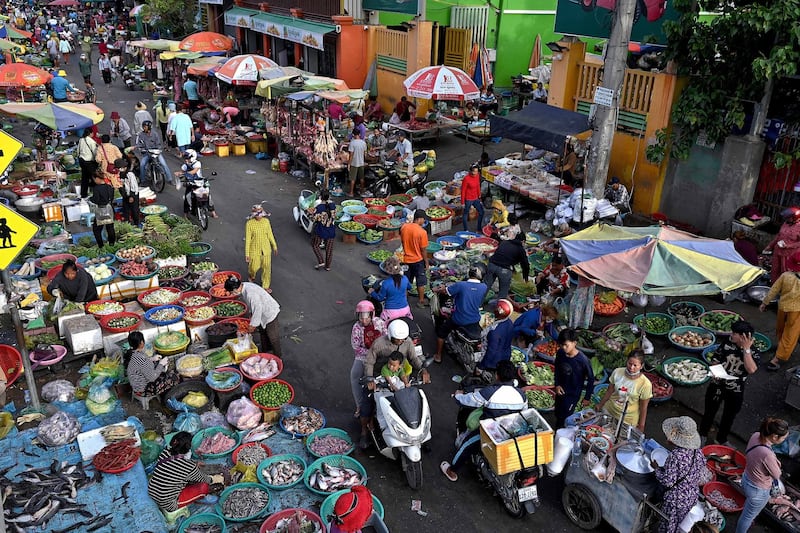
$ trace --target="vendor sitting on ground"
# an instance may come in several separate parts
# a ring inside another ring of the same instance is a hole
[[[221,117],[218,111],[210,107],[205,107],[191,114],[191,121],[198,126],[201,134],[205,134],[209,128],[213,128],[221,124],[223,119]]]
[[[500,240],[512,240],[522,233],[522,230],[518,222],[519,222],[517,215],[513,213],[508,213],[508,225],[499,229],[497,235]]]
[[[90,302],[98,299],[98,294],[92,276],[83,269],[79,269],[74,260],[68,259],[47,287],[47,292],[52,295],[57,297],[59,296],[69,301],[84,303]]]
[[[408,222],[412,222],[413,214],[418,210],[426,210],[431,206],[431,202],[427,195],[427,192],[423,183],[417,183],[415,190],[415,195],[410,203],[403,207],[403,211],[404,217]]]
[[[608,200],[621,214],[626,214],[630,211],[629,202],[629,194],[626,187],[620,181],[618,177],[612,177],[604,192],[604,198]]]
[[[168,447],[163,450],[159,456],[148,486],[148,494],[162,512],[172,512],[202,498],[209,493],[209,485],[213,483],[221,484],[225,481],[222,475],[208,475],[201,472],[198,468],[198,464],[191,459],[191,447],[192,435],[184,430],[173,435]]]
[[[549,305],[539,306],[541,300],[538,295],[534,295],[528,302],[529,309],[523,313],[515,320],[513,332],[514,345],[522,348],[526,348],[540,339],[548,336],[553,339],[558,338],[559,329],[558,312],[553,306]]]
[[[478,120],[479,116],[479,111],[475,107],[473,101],[468,101],[465,105],[463,113],[463,117],[464,121],[468,123]]]
[[[145,352],[145,343],[143,334],[138,331],[129,332],[128,339],[129,349],[124,353],[123,362],[130,385],[136,395],[147,397],[160,395],[180,383],[180,377],[175,371],[167,371],[168,359],[159,357],[151,358]]]
[[[381,106],[377,101],[376,96],[372,95],[369,98],[367,106],[364,115],[364,119],[367,123],[374,121],[379,122],[383,122],[383,112]]]
[[[492,201],[491,206],[493,210],[489,224],[489,228],[492,235],[496,236],[499,230],[509,225],[508,217],[509,213],[507,209],[501,200],[496,199]]]
[[[537,290],[539,294],[543,294],[547,293],[554,297],[566,295],[569,282],[569,275],[564,267],[563,260],[560,256],[555,256],[550,264],[546,267],[544,271],[537,275],[536,280]]]

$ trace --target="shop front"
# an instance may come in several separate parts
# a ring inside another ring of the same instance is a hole
[[[295,66],[307,71],[325,76],[336,77],[337,25],[308,21],[296,17],[280,15],[244,8],[235,7],[227,11],[224,18],[227,34],[235,38],[241,43],[244,52],[259,53],[272,59],[282,66]]]

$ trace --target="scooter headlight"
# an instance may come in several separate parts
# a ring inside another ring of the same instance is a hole
[[[392,427],[396,434],[402,439],[406,441],[410,441],[411,437],[400,424],[396,423],[392,423]]]

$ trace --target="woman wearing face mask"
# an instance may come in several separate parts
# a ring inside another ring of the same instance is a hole
[[[368,351],[374,340],[387,333],[387,326],[380,317],[376,317],[374,305],[367,300],[361,300],[356,307],[356,323],[352,326],[351,339],[351,344],[354,351],[354,360],[350,374],[351,389],[356,407],[354,417],[358,418],[360,414],[359,406],[363,396],[360,380],[364,373],[364,362]]]
[[[272,254],[277,255],[278,249],[269,220],[261,204],[252,205],[251,215],[245,225],[245,260],[248,265],[249,282],[254,282],[258,271],[262,270],[262,287],[271,293],[271,260]]]
[[[209,485],[213,483],[223,483],[224,479],[222,475],[206,475],[199,470],[196,462],[191,459],[191,445],[192,435],[182,431],[175,434],[170,441],[169,446],[162,451],[149,482],[148,493],[163,513],[171,513],[209,494]]]
[[[653,395],[651,382],[642,372],[644,361],[644,351],[636,349],[627,358],[626,367],[615,369],[610,376],[607,390],[597,407],[604,412],[618,419],[625,413],[624,422],[635,427],[640,431],[644,432],[644,430],[649,402]],[[624,407],[627,399],[627,408]]]

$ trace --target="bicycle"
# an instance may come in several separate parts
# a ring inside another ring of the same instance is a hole
[[[159,161],[162,151],[161,149],[146,149],[145,151],[149,157],[146,164],[144,174],[145,180],[149,183],[152,190],[158,193],[163,192],[166,182],[166,171],[162,166]]]

